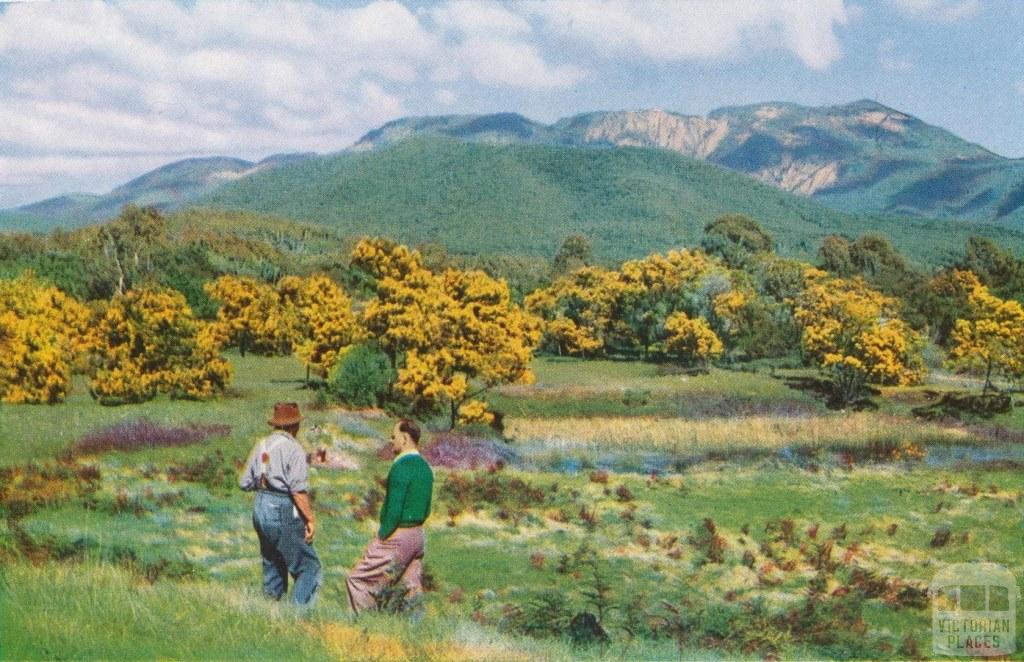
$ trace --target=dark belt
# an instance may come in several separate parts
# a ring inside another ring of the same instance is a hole
[[[263,492],[271,494],[287,496],[290,497],[290,492],[278,490],[271,488],[268,480],[265,475],[260,475],[257,487],[257,492]]]
[[[291,495],[289,492],[280,491],[271,489],[265,489],[261,488],[256,490],[257,494],[264,494],[281,497],[288,498],[290,499]]]

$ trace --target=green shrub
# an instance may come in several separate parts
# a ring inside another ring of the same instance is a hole
[[[381,404],[396,376],[388,358],[379,348],[371,345],[357,345],[347,352],[330,373],[327,387],[330,394],[337,399],[347,404],[355,406],[375,406]]]

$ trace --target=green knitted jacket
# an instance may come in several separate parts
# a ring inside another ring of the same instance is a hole
[[[380,517],[379,539],[384,540],[400,527],[409,527],[421,525],[429,515],[432,495],[433,473],[428,463],[417,453],[411,453],[397,458],[392,465],[388,475],[386,494]]]

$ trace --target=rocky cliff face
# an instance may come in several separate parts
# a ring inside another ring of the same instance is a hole
[[[751,173],[756,179],[784,190],[807,196],[811,196],[820,190],[829,188],[837,182],[841,164],[837,161],[822,163],[796,161],[787,155],[778,166],[759,169]]]
[[[705,159],[712,154],[729,131],[729,121],[695,116],[684,116],[660,110],[640,110],[603,113],[595,117],[582,133],[581,143],[602,143],[616,146],[653,147],[672,150],[696,158]]]

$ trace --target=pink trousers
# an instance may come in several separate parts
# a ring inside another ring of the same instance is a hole
[[[380,540],[376,537],[371,541],[360,560],[349,574],[346,583],[350,607],[356,612],[377,607],[377,595],[388,586],[400,582],[408,589],[407,598],[420,594],[422,590],[422,562],[425,546],[425,534],[422,526],[418,527],[400,528],[385,540]]]

